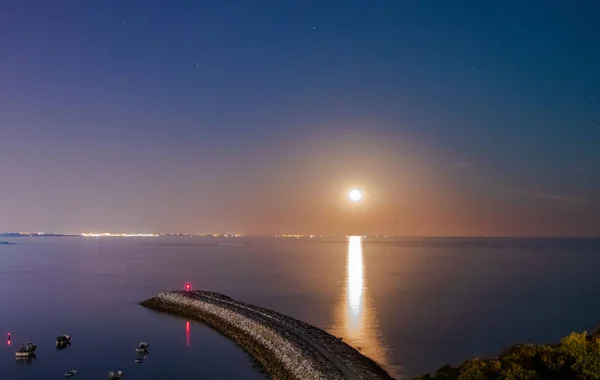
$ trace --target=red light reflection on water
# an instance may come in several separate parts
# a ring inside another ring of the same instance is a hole
[[[190,347],[190,322],[188,321],[186,321],[186,346]]]

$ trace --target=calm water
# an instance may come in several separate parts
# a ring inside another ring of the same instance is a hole
[[[30,238],[10,239],[16,245],[0,245],[0,334],[13,333],[10,347],[5,339],[0,346],[0,379],[60,379],[65,371],[76,367],[79,379],[105,379],[109,370],[123,369],[128,379],[198,378],[209,379],[260,379],[264,377],[253,369],[251,359],[233,344],[202,325],[144,309],[136,303],[166,289],[180,288],[188,280],[196,288],[221,292],[244,301],[271,308],[313,324],[340,336],[398,376],[410,377],[431,370],[445,362],[455,363],[474,355],[493,355],[506,346],[518,342],[552,342],[574,330],[590,329],[600,322],[600,277],[597,273],[600,262],[600,240],[458,239],[354,240],[334,242],[245,238],[240,246],[214,246],[216,238]],[[37,358],[30,362],[15,362],[14,353],[17,345],[30,340],[38,344]],[[134,348],[141,339],[151,343],[149,358],[141,365],[134,364]],[[65,332],[74,336],[73,346],[61,351],[55,350],[54,337]]]

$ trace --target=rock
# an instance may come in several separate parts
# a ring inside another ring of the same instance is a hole
[[[161,293],[155,297],[140,303],[146,307],[169,312],[178,315],[199,320],[235,342],[250,355],[272,379],[320,379],[339,380],[343,379],[364,380],[393,380],[379,365],[339,339],[314,326],[273,311],[237,301],[218,293],[195,291],[174,291]]]

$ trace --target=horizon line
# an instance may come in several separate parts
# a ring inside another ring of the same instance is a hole
[[[504,239],[546,239],[583,238],[598,239],[600,236],[594,235],[556,235],[552,236],[536,235],[519,236],[501,235],[401,235],[367,234],[347,234],[341,235],[313,234],[274,234],[258,233],[254,234],[236,233],[194,233],[172,232],[157,233],[141,232],[91,232],[75,233],[53,232],[0,232],[0,236],[5,235],[12,235],[35,236],[41,237],[45,236],[84,237],[155,237],[176,236],[199,237],[269,237],[297,239],[302,238],[314,239],[317,238],[346,238],[352,236],[360,236],[364,238],[412,238],[479,238],[483,239],[487,238]]]

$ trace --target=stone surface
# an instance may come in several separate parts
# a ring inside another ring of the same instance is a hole
[[[393,379],[379,365],[339,339],[322,330],[311,325],[268,309],[236,301],[226,296],[214,292],[194,291],[171,291],[162,293],[140,304],[144,306],[199,320],[234,341],[257,361],[272,379],[291,379],[306,380],[321,379],[336,380],[340,379],[365,380]]]

